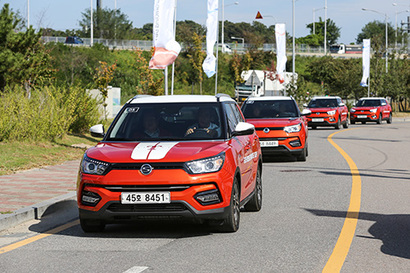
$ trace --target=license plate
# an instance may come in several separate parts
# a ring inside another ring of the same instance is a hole
[[[277,147],[278,145],[278,141],[261,141],[260,144],[261,142],[261,147]]]
[[[367,115],[358,115],[357,118],[367,118]]]
[[[121,195],[121,203],[124,204],[140,204],[159,203],[170,203],[170,192],[122,192]]]
[[[322,122],[325,120],[322,118],[312,118],[312,122]]]

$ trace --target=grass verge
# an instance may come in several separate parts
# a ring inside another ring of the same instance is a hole
[[[11,174],[23,170],[45,166],[60,164],[69,160],[80,160],[86,148],[76,148],[71,145],[81,146],[82,147],[95,145],[99,139],[91,137],[90,135],[68,135],[55,142],[19,142],[15,141],[7,142],[0,142],[0,175]]]

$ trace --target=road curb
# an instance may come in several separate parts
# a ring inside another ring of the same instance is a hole
[[[75,200],[76,193],[77,192],[73,191],[68,193],[30,206],[17,210],[10,214],[4,214],[0,215],[0,231],[10,228],[30,220],[41,219],[44,213],[50,206],[63,201],[70,200]]]

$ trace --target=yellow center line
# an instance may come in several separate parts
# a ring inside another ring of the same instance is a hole
[[[4,247],[0,249],[0,254],[2,254],[13,250],[31,243],[41,239],[60,232],[74,226],[79,224],[79,220],[74,220],[76,221],[73,221],[40,234],[23,240]]]
[[[324,268],[322,272],[340,272],[350,248],[355,232],[357,224],[360,209],[361,195],[361,178],[358,170],[356,165],[349,155],[336,144],[331,138],[336,134],[347,130],[339,131],[328,136],[328,140],[339,152],[345,159],[349,165],[352,176],[352,188],[351,192],[350,203],[346,216],[345,221],[338,239],[331,255]]]

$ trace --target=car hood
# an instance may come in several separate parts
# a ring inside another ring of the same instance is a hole
[[[284,127],[294,125],[301,123],[301,122],[300,118],[278,118],[276,119],[248,119],[245,121],[252,124],[256,127],[254,128],[269,127]]]
[[[113,163],[153,162],[183,162],[214,156],[222,152],[227,148],[227,144],[223,141],[187,141],[183,142],[173,141],[155,141],[153,142],[131,142],[125,143],[115,142],[102,142],[91,148],[86,151],[86,155],[91,158],[102,161]]]

